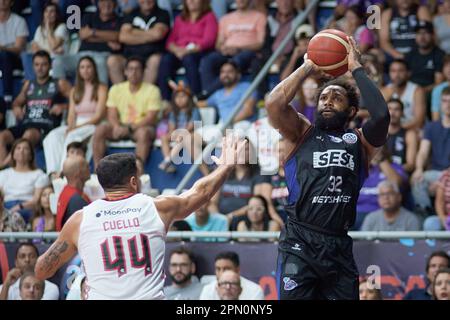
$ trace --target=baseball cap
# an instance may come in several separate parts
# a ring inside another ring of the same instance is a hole
[[[298,40],[302,38],[311,38],[314,36],[314,32],[312,27],[308,24],[303,24],[298,27],[295,32],[295,39]]]
[[[433,33],[434,32],[434,28],[432,23],[428,21],[418,21],[417,25],[415,26],[415,30],[416,32],[422,29],[423,29],[429,32],[429,33]]]

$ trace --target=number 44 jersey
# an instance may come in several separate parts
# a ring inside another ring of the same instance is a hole
[[[326,132],[312,125],[304,136],[299,145],[286,160],[285,169],[289,194],[288,203],[286,207],[290,220],[301,224],[305,224],[328,233],[345,234],[354,222],[356,211],[356,204],[360,190],[367,175],[367,164],[364,150],[359,133],[355,130],[348,130],[339,134]]]
[[[146,299],[165,299],[163,289],[165,276],[163,266],[164,260],[166,229],[158,213],[152,198],[142,194],[136,194],[125,198],[113,201],[103,200],[98,200],[83,208],[83,218],[81,223],[78,244],[78,249],[85,270],[87,287],[86,298],[95,300],[104,299],[120,300],[125,299],[141,300]]]

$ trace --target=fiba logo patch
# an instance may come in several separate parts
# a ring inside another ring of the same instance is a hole
[[[351,133],[347,133],[343,135],[342,138],[346,143],[350,144],[354,144],[356,143],[358,139],[356,135],[357,134]]]
[[[284,290],[286,291],[290,291],[296,288],[299,285],[296,282],[288,277],[284,277],[283,279],[284,285]]]

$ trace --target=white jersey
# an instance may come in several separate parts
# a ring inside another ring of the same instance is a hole
[[[125,199],[110,201],[100,199],[83,208],[83,216],[80,228],[78,244],[78,251],[84,266],[88,288],[87,299],[113,299],[117,300],[128,299],[140,300],[145,299],[164,299],[163,287],[165,278],[163,264],[164,260],[166,231],[165,226],[158,213],[152,198],[142,194],[136,194]]]

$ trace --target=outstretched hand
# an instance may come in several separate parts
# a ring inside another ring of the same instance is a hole
[[[241,139],[235,134],[227,134],[222,141],[222,147],[220,159],[215,156],[212,156],[212,160],[219,166],[221,165],[226,166],[234,166],[238,164],[245,164],[245,156],[247,140]]]
[[[348,67],[350,72],[362,66],[360,62],[360,56],[361,54],[353,37],[352,37],[347,36],[347,39],[350,45],[350,50],[348,54]]]

